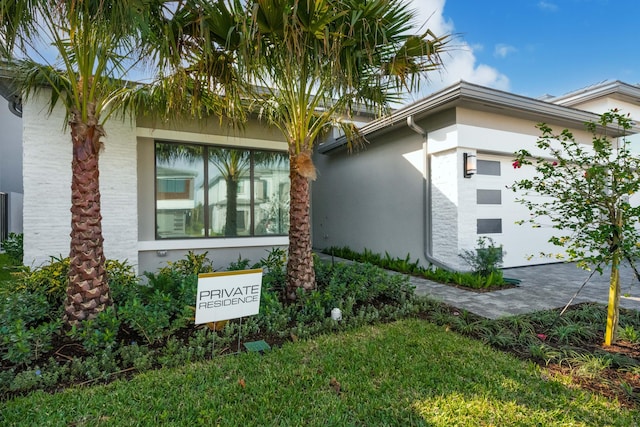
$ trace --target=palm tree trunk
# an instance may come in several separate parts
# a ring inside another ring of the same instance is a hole
[[[309,179],[300,175],[294,166],[290,172],[290,217],[289,244],[287,268],[287,297],[294,301],[298,287],[308,291],[316,288],[315,273],[312,252],[310,217],[310,183]]]
[[[80,321],[93,318],[111,303],[108,283],[105,270],[105,259],[103,251],[103,244],[99,182],[99,164],[100,138],[104,133],[96,119],[92,120],[95,124],[83,124],[77,112],[70,122],[73,147],[72,172],[72,181],[71,234],[69,280],[65,305],[65,321],[72,325]]]

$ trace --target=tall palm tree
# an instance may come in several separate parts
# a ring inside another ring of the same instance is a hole
[[[387,112],[391,103],[401,100],[401,92],[413,89],[424,74],[442,67],[440,56],[450,39],[447,35],[437,36],[427,29],[420,35],[411,35],[414,15],[401,0],[250,0],[246,9],[247,15],[239,25],[242,40],[238,58],[239,73],[260,90],[251,96],[259,102],[258,109],[268,122],[280,129],[286,138],[289,147],[291,196],[290,209],[289,255],[287,268],[288,296],[294,300],[298,289],[312,290],[315,286],[310,229],[310,180],[315,179],[315,170],[311,157],[315,145],[331,126],[339,125],[352,143],[358,140],[357,130],[348,122],[354,108],[365,109],[379,114]]]
[[[211,89],[228,86],[223,95],[232,99],[235,70],[231,66],[229,51],[233,38],[228,36],[229,28],[233,28],[234,20],[222,2],[199,1],[125,0],[116,1],[92,0],[0,0],[0,52],[14,67],[26,98],[44,87],[50,90],[50,109],[59,103],[65,107],[72,142],[71,231],[69,281],[65,306],[65,320],[71,324],[94,317],[111,302],[104,264],[98,161],[106,122],[116,114],[135,113],[138,107],[152,108],[165,114],[185,110],[198,114],[215,110],[225,104],[212,94]],[[159,76],[147,85],[127,83],[124,79],[133,68],[142,63]],[[50,64],[45,59],[52,50],[58,61]]]

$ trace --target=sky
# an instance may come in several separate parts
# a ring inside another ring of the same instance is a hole
[[[444,68],[442,72],[429,74],[429,85],[423,85],[419,94],[413,96],[414,100],[462,80],[534,98],[549,95],[559,96],[600,82],[618,80],[631,84],[640,84],[640,1],[634,0],[494,0],[486,1],[460,0],[408,0],[409,6],[418,12],[419,22],[438,34],[450,34],[454,36],[448,53],[444,54]]]

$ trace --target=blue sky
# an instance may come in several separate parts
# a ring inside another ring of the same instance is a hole
[[[431,85],[422,88],[421,94],[429,93],[462,79],[471,82],[535,98],[546,94],[559,95],[607,80],[619,80],[632,84],[640,84],[640,2],[636,0],[496,0],[477,2],[469,0],[409,0],[410,6],[418,11],[422,22],[428,19],[426,26],[438,34],[451,33],[456,35],[451,51],[445,58],[446,69],[441,75],[431,74]]]

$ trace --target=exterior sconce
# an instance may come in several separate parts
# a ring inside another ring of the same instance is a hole
[[[463,153],[463,174],[464,178],[470,178],[477,173],[477,165],[476,161],[477,157],[475,154]]]

